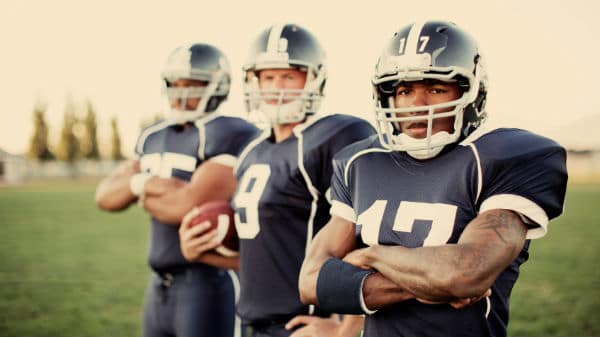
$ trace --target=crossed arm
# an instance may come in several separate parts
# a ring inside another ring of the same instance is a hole
[[[354,236],[355,224],[334,215],[331,220],[316,236],[304,262],[300,275],[300,295],[303,303],[318,303],[316,292],[317,280],[322,264],[331,257],[343,258],[345,262],[361,268],[376,270],[367,277],[363,285],[363,296],[366,306],[373,311],[388,305],[409,299],[416,298],[424,302],[453,302],[462,305],[468,304],[486,294],[499,274],[516,258],[523,247],[527,230],[519,215],[510,210],[494,209],[480,214],[467,225],[457,244],[450,244],[442,246],[414,248],[406,248],[399,246],[375,246],[354,250]]]
[[[236,185],[236,179],[233,173],[232,167],[215,162],[209,160],[201,164],[193,174],[189,183],[175,178],[167,178],[153,177],[148,180],[144,187],[144,197],[143,206],[148,213],[161,222],[178,226],[182,221],[185,214],[190,211],[193,207],[212,200],[229,200],[235,191]]]
[[[189,224],[193,214],[194,207],[213,200],[228,200],[232,197],[237,184],[232,167],[208,160],[200,165],[193,174],[189,183],[175,178],[168,178],[152,177],[145,183],[143,205],[146,211],[159,221],[179,227],[180,237],[180,248],[185,258],[193,262],[199,262],[223,268],[238,269],[240,260],[236,257],[227,257],[211,252],[218,244],[209,239],[216,237],[216,229],[209,233],[198,242],[197,238],[194,234],[203,227],[197,226],[190,229]]]
[[[164,223],[179,226],[185,214],[195,206],[211,200],[229,200],[235,190],[236,180],[231,167],[214,162],[208,161],[200,165],[193,174],[190,181],[186,182],[176,178],[164,178],[153,176],[145,182],[143,189],[143,196],[142,204],[146,211],[154,218]],[[99,208],[109,211],[117,211],[125,209],[139,198],[131,192],[130,183],[132,176],[141,172],[139,161],[135,160],[128,160],[115,169],[112,173],[101,181],[96,189],[95,200]]]
[[[140,164],[138,160],[128,160],[120,165],[107,176],[101,180],[96,189],[95,196],[96,205],[100,208],[107,211],[119,211],[127,208],[139,198],[131,192],[130,185],[131,177],[135,174],[140,173]]]
[[[162,178],[155,176],[147,180],[144,186],[143,206],[150,215],[164,223],[179,227],[185,215],[196,206],[211,200],[229,200],[235,190],[236,180],[231,167],[214,162],[206,161],[193,174],[189,183],[175,178]],[[141,172],[139,161],[135,160],[129,160],[118,167],[109,175],[100,182],[96,190],[95,199],[98,207],[108,211],[117,211],[125,209],[138,200],[137,196],[133,194],[130,188],[130,181],[133,175]],[[238,269],[238,258],[225,257],[209,251],[216,246],[212,241],[208,246],[206,242],[217,235],[215,230],[198,243],[198,239],[194,241],[194,232],[202,228],[196,225],[191,233],[181,240],[182,254],[191,261],[200,262],[220,267]],[[180,232],[188,229],[181,227]],[[192,240],[190,244],[185,240]]]

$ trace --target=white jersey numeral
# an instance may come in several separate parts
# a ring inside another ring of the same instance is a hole
[[[394,223],[392,229],[397,232],[411,233],[416,220],[431,221],[431,228],[423,240],[423,246],[434,246],[446,244],[452,233],[457,210],[457,206],[448,204],[438,203],[427,203],[402,201],[399,206],[395,216]],[[361,225],[361,235],[363,240],[366,244],[373,245],[379,244],[379,234],[385,210],[387,204],[387,200],[376,200],[370,207],[358,216],[357,220],[357,224]]]
[[[179,153],[163,152],[165,153],[155,153],[143,155],[140,160],[140,167],[143,172],[148,172],[162,178],[168,178],[172,177],[173,169],[176,169],[191,173],[195,171],[197,159],[195,157],[186,155]]]
[[[361,232],[362,238],[364,242],[370,245],[373,245],[378,243],[379,230],[382,222],[385,209],[387,204],[387,200],[376,200],[370,207],[358,216],[357,220],[357,224],[362,225]]]
[[[253,239],[260,232],[260,227],[258,209],[259,202],[269,179],[271,172],[269,164],[256,164],[249,167],[243,175],[241,179],[238,191],[234,199],[234,203],[236,208],[235,217],[236,228],[239,238],[246,239]],[[240,213],[244,214],[244,219],[240,218]]]

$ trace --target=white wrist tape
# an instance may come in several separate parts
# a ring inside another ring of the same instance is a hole
[[[146,181],[152,177],[153,176],[149,173],[139,173],[135,174],[131,177],[129,186],[131,191],[135,196],[139,196],[143,194],[144,192],[144,188]]]

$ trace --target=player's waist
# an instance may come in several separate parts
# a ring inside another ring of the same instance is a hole
[[[177,281],[197,279],[202,279],[218,277],[222,277],[227,271],[203,264],[191,264],[189,265],[185,265],[168,268],[154,269],[154,274],[157,279],[161,280],[162,284],[166,286],[170,286]]]
[[[325,312],[315,307],[313,312],[309,313],[309,309],[307,305],[306,310],[298,311],[294,313],[290,314],[282,314],[272,315],[266,318],[255,318],[247,320],[243,319],[245,325],[251,326],[254,329],[259,330],[263,330],[269,327],[279,325],[284,325],[288,322],[295,317],[299,315],[309,315],[319,317],[329,317],[332,313]]]

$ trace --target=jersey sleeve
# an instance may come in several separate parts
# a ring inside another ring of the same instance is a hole
[[[317,187],[321,193],[330,194],[329,192],[333,170],[331,163],[332,158],[342,149],[349,145],[372,136],[376,131],[367,121],[356,118],[352,122],[333,134],[328,142],[327,146],[320,146],[321,158],[328,161],[322,164],[317,175]]]
[[[331,205],[330,214],[341,217],[352,222],[356,222],[357,216],[353,207],[352,196],[350,192],[346,177],[346,166],[348,161],[346,159],[345,152],[341,152],[333,158],[333,172],[331,180]]]
[[[140,160],[144,152],[144,145],[147,138],[150,133],[150,128],[146,128],[141,130],[140,130],[135,145],[136,143],[134,150],[134,159],[136,160]]]
[[[134,159],[139,161],[143,153],[143,142],[138,135],[138,138],[136,142],[136,145],[134,149]]]
[[[567,184],[566,153],[563,147],[551,140],[521,130],[508,133],[500,139],[493,137],[478,148],[482,167],[482,188],[479,200],[479,213],[492,209],[510,209],[518,212],[531,227],[527,234],[527,239],[534,239],[544,236],[547,231],[548,222],[562,213]],[[500,141],[508,137],[509,141]]]
[[[253,125],[240,118],[230,117],[222,117],[208,123],[205,127],[205,138],[202,145],[199,149],[199,156],[204,160],[214,161],[229,166],[235,166],[238,157],[243,149],[258,133],[258,129]]]

